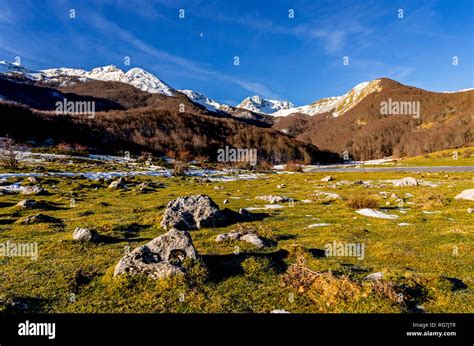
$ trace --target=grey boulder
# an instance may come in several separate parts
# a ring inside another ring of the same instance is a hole
[[[99,236],[97,232],[94,229],[80,228],[79,227],[74,230],[73,235],[73,240],[81,242],[92,242],[98,240]]]
[[[175,228],[181,230],[188,230],[199,229],[205,227],[214,227],[218,226],[223,222],[225,218],[218,206],[208,195],[192,195],[190,196],[180,197],[169,202],[163,216],[161,226],[165,229]]]
[[[192,242],[191,237],[188,232],[172,229],[166,233],[157,237],[146,244],[135,249],[123,257],[116,266],[114,272],[114,276],[125,274],[132,275],[143,274],[155,279],[160,279],[176,275],[184,274],[184,270],[181,266],[182,262],[187,258],[197,260],[198,254]]]

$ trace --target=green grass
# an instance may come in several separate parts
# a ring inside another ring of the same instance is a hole
[[[464,148],[445,150],[436,152],[428,154],[400,160],[396,163],[403,165],[410,166],[474,166],[474,146]]]
[[[19,225],[14,223],[17,219],[39,212],[34,210],[19,210],[14,206],[25,196],[11,195],[0,196],[0,242],[38,242],[39,258],[35,261],[20,257],[0,257],[0,301],[19,299],[27,302],[30,312],[250,312],[265,313],[275,309],[285,309],[292,312],[408,312],[413,305],[422,305],[427,312],[474,312],[474,294],[472,278],[474,263],[474,215],[465,212],[474,202],[453,200],[455,195],[465,189],[473,188],[473,176],[468,173],[431,173],[411,174],[418,179],[434,182],[440,186],[394,187],[384,180],[403,178],[406,174],[389,172],[377,173],[333,173],[336,181],[370,180],[386,187],[368,188],[357,185],[329,188],[334,182],[320,182],[325,173],[268,174],[258,180],[211,183],[203,179],[154,178],[140,177],[128,179],[130,189],[126,191],[108,191],[106,183],[77,178],[48,177],[37,179],[51,194],[31,198],[47,202],[56,208],[42,213],[64,220],[62,224]],[[152,280],[142,277],[112,277],[113,269],[127,247],[134,248],[164,233],[159,224],[167,202],[177,197],[197,193],[208,194],[222,207],[233,209],[267,204],[254,197],[269,194],[284,195],[295,199],[294,207],[284,202],[284,208],[264,211],[270,214],[264,220],[248,224],[278,242],[273,248],[258,250],[244,243],[216,243],[213,238],[237,226],[190,231],[193,241],[206,266],[190,264],[187,277],[164,280]],[[348,204],[349,199],[359,194],[377,200],[384,212],[401,216],[398,220],[373,219],[357,214]],[[352,257],[322,257],[317,255],[332,241],[365,244],[365,256],[362,261]],[[71,241],[74,227],[92,227],[109,240],[96,244],[79,244]],[[300,202],[310,198],[315,190],[338,193],[342,199],[307,203]],[[133,187],[143,181],[162,182],[167,186],[146,194],[133,191]],[[385,286],[379,287],[361,278],[379,270],[386,274]],[[405,214],[399,213],[397,200],[379,198],[381,190],[404,197]],[[79,171],[92,170],[90,166],[72,165],[65,167],[53,162],[50,167]],[[454,290],[446,277],[460,279],[468,286],[464,289]],[[313,223],[329,223],[331,226],[306,228]],[[301,276],[301,257],[309,277]],[[403,293],[401,301],[394,300],[393,294]],[[75,198],[76,206],[70,207],[70,199]],[[215,185],[225,186],[223,190],[214,190]],[[282,190],[276,187],[280,184],[286,184]],[[411,193],[415,197],[405,197],[405,193]],[[435,193],[443,197],[440,203]],[[410,226],[398,226],[403,222]]]

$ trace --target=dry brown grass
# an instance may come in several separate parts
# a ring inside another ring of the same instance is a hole
[[[378,200],[370,196],[366,195],[354,195],[356,196],[351,196],[347,203],[347,205],[351,208],[355,209],[370,208],[377,208],[379,203]]]

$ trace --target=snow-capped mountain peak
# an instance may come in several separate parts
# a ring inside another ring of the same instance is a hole
[[[236,107],[249,110],[258,113],[271,114],[280,110],[286,110],[294,107],[292,103],[288,101],[284,101],[274,100],[265,99],[258,95],[250,96],[246,98]]]
[[[9,74],[14,73],[21,74],[32,80],[39,81],[46,83],[55,83],[61,86],[70,85],[78,82],[84,82],[92,80],[111,81],[126,83],[144,91],[152,93],[159,93],[167,96],[171,96],[175,95],[176,90],[152,74],[140,68],[133,68],[126,72],[114,65],[110,65],[94,68],[89,71],[73,68],[66,68],[62,67],[35,71],[30,70],[18,64],[10,63],[4,61],[0,61],[0,73],[4,73]]]
[[[296,113],[300,113],[310,115],[315,115],[330,112],[335,118],[343,114],[360,102],[364,97],[374,92],[377,92],[381,90],[381,79],[377,79],[369,82],[363,82],[358,84],[345,94],[341,96],[331,97],[321,99],[311,104],[290,109],[278,111],[270,115],[278,117],[285,116]]]
[[[218,102],[213,100],[202,94],[192,90],[187,89],[185,90],[177,90],[180,92],[184,94],[192,101],[203,106],[208,110],[214,112],[218,112],[216,111],[221,110],[226,111],[229,107],[228,105],[222,104]]]

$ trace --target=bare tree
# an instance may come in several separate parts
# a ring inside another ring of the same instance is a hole
[[[15,153],[14,146],[14,142],[11,138],[7,137],[5,141],[5,145],[2,153],[0,157],[0,161],[2,166],[10,169],[17,169],[18,167],[18,163],[17,154]]]

